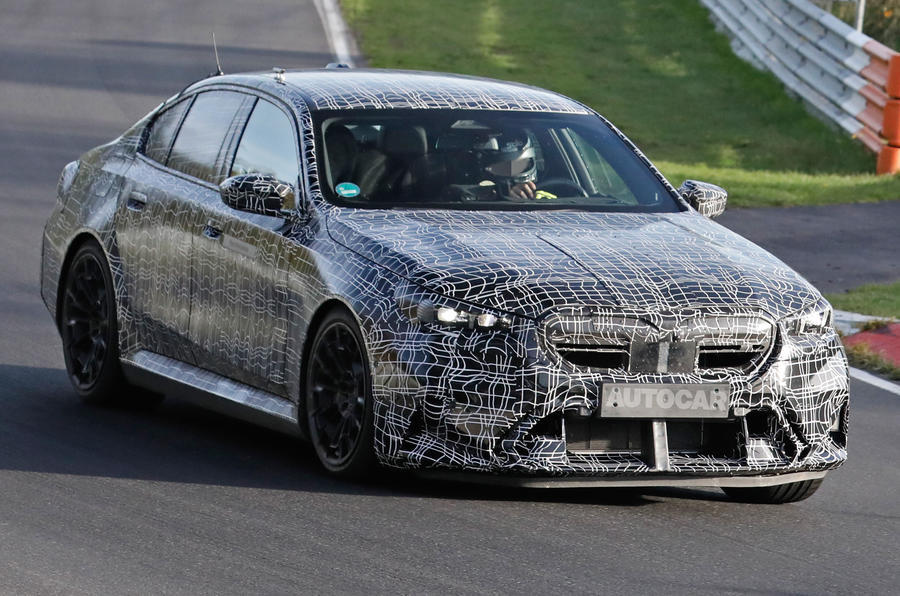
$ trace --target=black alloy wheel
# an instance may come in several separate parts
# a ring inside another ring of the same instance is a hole
[[[65,360],[70,380],[79,395],[88,400],[104,401],[104,397],[97,394],[106,389],[108,377],[121,377],[118,368],[115,331],[114,302],[103,255],[95,244],[89,243],[80,247],[72,259],[66,272],[61,303],[60,324]]]
[[[68,376],[77,393],[85,402],[101,404],[124,403],[141,407],[156,405],[163,397],[159,395],[129,386],[124,378],[119,360],[117,313],[112,279],[104,253],[97,243],[90,241],[78,248],[65,271],[60,290],[59,325]]]
[[[310,349],[306,378],[306,412],[310,437],[319,460],[328,471],[342,476],[360,478],[368,475],[378,467],[373,442],[373,409],[369,365],[360,331],[353,317],[344,309],[335,309],[326,315],[319,327]]]

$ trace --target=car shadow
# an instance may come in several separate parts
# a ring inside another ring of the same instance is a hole
[[[577,488],[537,489],[466,483],[422,478],[410,472],[384,470],[366,483],[333,478],[321,469],[311,446],[301,440],[212,412],[170,396],[155,408],[95,406],[81,403],[71,388],[64,370],[0,364],[0,402],[3,408],[3,422],[0,426],[0,470],[8,470],[273,489],[277,490],[381,496],[490,501],[512,501],[589,504],[629,507],[651,505],[667,499],[724,500],[719,491],[674,489]]]

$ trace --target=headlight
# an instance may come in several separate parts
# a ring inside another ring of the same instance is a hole
[[[788,334],[793,336],[812,335],[821,335],[832,328],[832,309],[828,302],[822,299],[814,305],[797,314],[783,319],[783,323]]]
[[[486,329],[509,328],[511,321],[508,317],[482,312],[474,312],[446,306],[438,306],[429,301],[422,301],[417,305],[415,318],[421,323],[437,323],[447,327],[464,328],[479,328]]]

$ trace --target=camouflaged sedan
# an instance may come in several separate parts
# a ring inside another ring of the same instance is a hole
[[[849,369],[827,303],[816,289],[776,258],[710,220],[725,209],[726,192],[708,184],[687,180],[677,191],[615,127],[585,105],[551,92],[513,83],[442,74],[332,68],[210,77],[167,100],[118,138],[65,166],[43,238],[42,296],[61,332],[67,371],[78,394],[90,401],[147,399],[147,392],[176,393],[222,411],[308,438],[328,471],[361,476],[380,466],[416,469],[436,475],[535,486],[718,486],[739,499],[781,503],[806,498],[846,456]]]

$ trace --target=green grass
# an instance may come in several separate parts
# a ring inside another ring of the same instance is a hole
[[[889,284],[869,284],[841,293],[830,294],[826,296],[835,308],[890,319],[900,319],[900,282]],[[844,345],[851,365],[884,375],[895,380],[900,380],[900,368],[864,342],[854,345]],[[862,331],[879,329],[889,321],[872,321],[861,329]]]
[[[850,346],[845,345],[846,352],[850,365],[884,375],[895,380],[900,380],[900,368],[889,360],[882,354],[874,350],[866,344],[861,343]]]
[[[727,39],[714,31],[706,10],[695,0],[629,0],[613,1],[557,0],[461,0],[440,3],[415,0],[341,0],[345,14],[372,66],[457,72],[521,81],[556,90],[591,105],[629,135],[677,186],[685,178],[703,179],[727,187],[734,206],[823,204],[900,198],[900,177],[874,177],[875,157],[859,144],[808,115],[801,104],[789,98],[775,77],[755,70],[732,54]]]
[[[893,177],[876,176],[869,174],[837,174],[825,173],[813,174],[791,171],[767,170],[754,170],[732,167],[715,167],[704,164],[688,164],[656,159],[656,164],[676,186],[687,177],[713,182],[729,190],[729,207],[789,206],[796,205],[817,205],[888,200],[900,198],[900,179]]]
[[[889,284],[875,284],[865,285],[842,293],[830,294],[826,297],[836,309],[843,310],[881,317],[900,319],[900,282]]]

